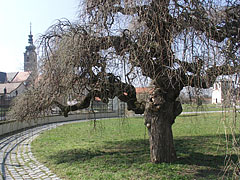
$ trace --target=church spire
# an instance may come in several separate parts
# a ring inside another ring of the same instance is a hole
[[[37,55],[35,51],[36,48],[33,43],[32,26],[31,22],[30,25],[30,34],[28,36],[28,41],[29,45],[27,47],[26,45],[26,50],[24,54],[24,71],[27,72],[25,71],[37,72]]]
[[[32,28],[32,23],[30,21],[30,33],[29,37],[28,42],[30,45],[33,45],[33,41]]]
[[[32,23],[30,21],[30,35],[32,35]]]

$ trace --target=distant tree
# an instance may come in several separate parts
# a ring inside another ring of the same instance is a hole
[[[14,110],[16,118],[22,120],[38,116],[45,110],[54,105],[60,107],[65,117],[71,111],[87,108],[95,97],[99,97],[106,104],[108,100],[117,97],[122,101],[127,103],[127,108],[137,114],[145,114],[145,124],[148,130],[150,145],[151,161],[155,163],[172,162],[177,158],[173,142],[172,127],[176,117],[182,112],[182,105],[177,99],[183,87],[189,86],[199,88],[210,88],[219,75],[226,75],[238,73],[240,69],[239,62],[239,34],[240,8],[239,1],[211,0],[170,0],[84,0],[80,6],[81,12],[78,23],[71,23],[67,21],[61,21],[51,27],[41,40],[42,66],[40,78],[31,89],[14,103],[25,103]],[[147,101],[137,101],[135,85],[138,78],[151,80],[153,88]],[[69,106],[62,100],[71,94],[79,101],[76,105]]]

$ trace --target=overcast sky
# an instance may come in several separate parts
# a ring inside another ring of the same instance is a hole
[[[25,48],[28,44],[28,37],[30,30],[30,21],[32,24],[32,31],[34,42],[38,37],[39,35],[44,33],[57,19],[66,18],[72,21],[77,20],[77,14],[78,4],[79,0],[0,0],[0,71],[5,72],[10,72],[23,71],[23,65]]]

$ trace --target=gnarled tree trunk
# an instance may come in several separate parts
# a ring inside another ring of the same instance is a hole
[[[173,124],[176,117],[178,115],[182,112],[182,108],[180,102],[178,101],[170,101],[172,100],[167,101],[163,97],[159,96],[160,97],[150,99],[150,101],[147,106],[145,112],[145,125],[147,126],[149,135],[150,147],[151,161],[154,163],[168,162],[172,162],[176,160],[177,158],[173,140],[172,125]]]

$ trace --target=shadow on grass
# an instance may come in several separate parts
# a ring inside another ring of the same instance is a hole
[[[178,117],[194,117],[199,116],[199,114],[182,114]],[[201,114],[200,113],[200,115],[201,115]]]
[[[147,156],[148,156],[149,159],[149,145],[148,140],[139,139],[139,140],[124,141],[120,141],[114,142],[116,141],[105,142],[104,148],[100,147],[96,147],[93,149],[73,149],[66,151],[60,151],[55,155],[48,158],[54,159],[57,164],[64,163],[69,163],[76,161],[82,162],[84,161],[88,161],[94,158],[99,160],[104,159],[104,163],[117,164],[123,163],[127,164],[136,163],[141,164],[146,162],[146,158],[138,158],[136,157]]]
[[[101,165],[110,167],[115,166],[118,168],[126,168],[130,167],[134,164],[135,165],[140,166],[144,164],[149,163],[150,156],[149,151],[149,144],[148,140],[142,139],[137,140],[121,141],[113,141],[105,142],[104,146],[99,147],[95,147],[91,149],[74,149],[66,151],[60,151],[56,154],[49,157],[54,160],[56,164],[67,163],[81,162],[92,161],[91,163],[96,162]],[[225,156],[224,152],[218,153],[213,150],[209,152],[204,151],[204,149],[209,140],[216,138],[223,138],[224,140],[224,135],[221,136],[183,137],[175,139],[175,144],[178,156],[178,160],[170,165],[186,165],[193,169],[195,177],[207,178],[212,176],[216,177],[222,174],[222,167],[224,166],[224,162]],[[162,167],[157,165],[152,164],[157,172]],[[234,161],[237,160],[237,156],[232,155],[231,157]],[[216,149],[212,146],[220,146],[212,143],[211,148]]]

